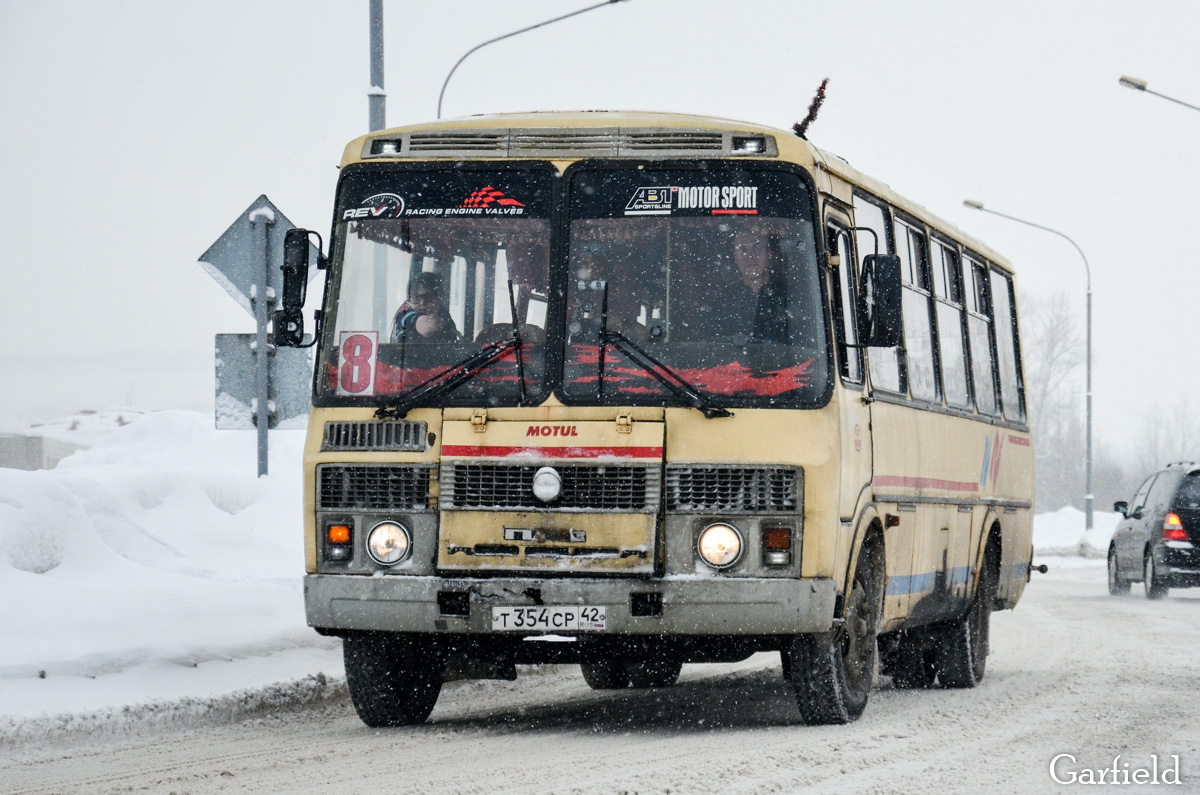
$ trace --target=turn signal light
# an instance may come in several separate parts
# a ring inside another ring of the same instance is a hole
[[[1178,515],[1174,513],[1168,513],[1164,520],[1162,528],[1164,540],[1173,541],[1188,541],[1189,539],[1187,534]]]
[[[790,565],[792,561],[792,529],[785,527],[768,527],[762,529],[762,541],[763,563],[768,566],[783,566]]]
[[[351,536],[351,529],[349,525],[341,524],[333,524],[328,526],[327,531],[327,539],[330,544],[349,544]]]

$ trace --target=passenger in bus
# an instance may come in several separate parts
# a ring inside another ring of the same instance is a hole
[[[455,323],[450,316],[441,283],[437,275],[431,272],[422,272],[410,282],[408,297],[394,315],[390,341],[397,343],[418,341],[437,342],[455,342],[461,337]]]

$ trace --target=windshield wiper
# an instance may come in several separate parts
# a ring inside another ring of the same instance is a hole
[[[714,405],[671,367],[653,357],[642,348],[619,332],[609,330],[607,326],[608,302],[608,285],[606,280],[602,289],[599,362],[597,376],[597,398],[601,401],[603,394],[603,383],[607,345],[611,344],[623,352],[630,361],[642,369],[676,396],[686,401],[688,405],[701,411],[706,418],[732,417],[733,413],[727,409]]]
[[[493,362],[503,357],[510,349],[520,344],[514,339],[487,344],[477,352],[431,377],[397,399],[377,409],[374,416],[381,419],[402,419],[409,411],[427,401],[450,392],[469,380]]]
[[[424,402],[452,391],[500,358],[510,349],[515,348],[519,387],[519,407],[526,404],[525,374],[523,365],[522,348],[523,342],[518,323],[513,285],[511,279],[507,281],[513,322],[511,339],[487,344],[479,351],[426,380],[399,398],[376,410],[375,417],[382,419],[401,419],[412,409]]]

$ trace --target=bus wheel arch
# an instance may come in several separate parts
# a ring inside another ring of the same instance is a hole
[[[973,688],[983,680],[990,647],[990,617],[995,607],[1002,548],[999,523],[995,522],[985,537],[973,596],[963,616],[944,625],[938,651],[938,677],[946,688]]]

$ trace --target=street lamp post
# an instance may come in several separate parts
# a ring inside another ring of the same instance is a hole
[[[1146,81],[1137,78],[1126,76],[1119,77],[1119,84],[1128,88],[1157,96],[1159,97],[1194,110],[1200,111],[1200,107],[1188,103],[1160,93],[1150,90]]]
[[[454,65],[445,79],[439,97],[437,111],[437,118],[441,119],[442,103],[447,84],[454,73],[465,59],[478,50],[488,45],[549,24],[582,14],[600,7],[614,4],[623,0],[606,0],[588,7],[526,27],[480,43],[466,52]]]
[[[1093,423],[1092,400],[1092,291],[1090,267],[1082,249],[1069,237],[1061,232],[1026,220],[985,208],[983,203],[971,200],[964,200],[964,206],[1001,217],[1054,234],[1068,241],[1082,257],[1087,280],[1086,325],[1086,486],[1085,503],[1086,529],[1090,531],[1093,527],[1094,502],[1093,487]]]

